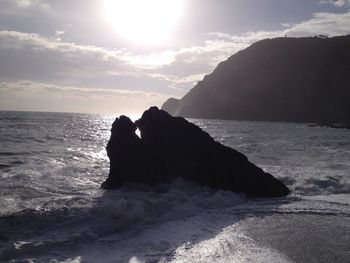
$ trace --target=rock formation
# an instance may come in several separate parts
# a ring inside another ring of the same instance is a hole
[[[244,155],[233,149],[216,142],[209,134],[203,131],[197,126],[180,117],[174,117],[156,107],[152,107],[143,113],[142,118],[133,123],[129,118],[122,116],[116,119],[112,126],[111,137],[107,146],[107,152],[110,159],[110,172],[108,178],[102,185],[103,189],[119,188],[125,182],[136,182],[148,184],[169,183],[178,177],[210,188],[227,190],[244,193],[250,196],[269,197],[286,196],[290,190],[282,183],[250,162]],[[140,131],[141,138],[134,134],[137,127]]]
[[[280,121],[322,123],[350,123],[350,35],[330,38],[321,37],[295,38],[279,38],[262,40],[239,52],[217,66],[215,70],[201,81],[180,100],[171,99],[164,103],[162,109],[173,115],[193,118],[226,119],[261,121]]]

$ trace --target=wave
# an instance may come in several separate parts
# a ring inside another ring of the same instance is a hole
[[[132,255],[158,259],[154,262],[177,262],[175,256],[190,251],[198,253],[202,247],[202,254],[206,251],[203,246],[213,249],[218,246],[226,247],[229,252],[226,257],[237,256],[237,251],[242,251],[251,257],[262,255],[259,251],[264,251],[263,255],[277,257],[275,252],[263,250],[241,233],[234,230],[235,226],[242,218],[251,217],[263,217],[277,214],[292,215],[306,215],[350,217],[350,205],[337,203],[332,204],[327,201],[315,202],[315,198],[309,199],[302,196],[294,195],[285,198],[263,199],[248,199],[241,195],[224,191],[216,191],[179,180],[169,185],[161,185],[154,187],[142,185],[127,185],[116,191],[105,191],[101,190],[84,196],[57,196],[40,200],[37,209],[28,209],[6,216],[0,217],[0,242],[4,245],[0,251],[0,260],[32,258],[48,261],[55,259],[59,262],[67,260],[78,260],[77,254],[88,259],[92,249],[98,256],[98,261],[103,261],[103,256],[107,257],[106,261],[121,259],[120,262],[129,262]],[[102,255],[98,249],[105,251],[109,255]],[[227,237],[227,229],[231,231]],[[158,261],[161,257],[165,261]],[[237,250],[231,250],[234,246]],[[152,239],[156,240],[153,245]]]
[[[32,198],[31,209],[25,209],[0,217],[0,242],[5,246],[0,252],[0,261],[24,256],[40,258],[44,255],[49,255],[55,250],[64,251],[69,254],[80,247],[95,240],[113,236],[113,242],[117,242],[118,238],[125,238],[152,225],[158,225],[168,221],[180,220],[203,213],[228,208],[246,201],[244,197],[230,192],[216,191],[196,186],[186,182],[179,181],[169,185],[161,185],[154,188],[142,185],[127,185],[120,190],[107,192],[100,190],[89,195],[77,196],[47,196]],[[24,241],[23,245],[18,245],[18,241]],[[29,195],[35,197],[34,193]]]

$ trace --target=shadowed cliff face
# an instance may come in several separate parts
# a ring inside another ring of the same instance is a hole
[[[143,113],[143,117],[134,123],[128,118],[124,116],[116,119],[112,127],[112,134],[107,146],[107,152],[110,159],[110,172],[108,177],[101,187],[105,189],[113,189],[121,187],[126,182],[133,182],[153,185],[161,183],[168,183],[178,178],[184,179],[210,188],[227,190],[244,193],[252,196],[267,197],[285,196],[289,193],[288,188],[282,183],[253,164],[241,153],[217,142],[197,126],[180,117],[174,117],[155,107],[153,107]],[[134,134],[137,126],[141,133],[141,139]]]
[[[280,38],[263,40],[232,56],[227,60],[219,64],[212,74],[208,75],[201,81],[180,100],[170,99],[164,103],[162,109],[176,116],[199,118],[278,121],[340,123],[350,123],[350,106],[348,102],[350,95],[350,36],[326,38],[317,37],[307,38]]]

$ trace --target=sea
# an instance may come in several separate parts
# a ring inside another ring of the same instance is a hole
[[[152,187],[144,185],[127,184],[118,190],[106,191],[99,188],[108,175],[109,163],[105,148],[110,135],[110,129],[115,117],[93,114],[22,112],[0,112],[0,262],[119,262],[123,263],[154,262],[322,262],[350,262],[350,130],[321,127],[312,127],[308,124],[189,119],[221,143],[229,146],[245,154],[249,160],[285,183],[292,191],[288,197],[264,199],[246,197],[242,194],[200,187],[180,179],[172,183]]]

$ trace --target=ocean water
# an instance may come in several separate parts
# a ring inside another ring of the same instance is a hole
[[[108,174],[109,164],[105,149],[110,133],[110,128],[115,116],[84,114],[19,112],[0,112],[0,262],[349,262],[350,254],[350,130],[310,127],[306,124],[204,120],[190,120],[212,135],[216,140],[242,152],[253,162],[283,181],[292,190],[292,194],[285,198],[263,199],[248,199],[244,195],[223,191],[216,191],[179,180],[169,185],[161,185],[152,188],[140,185],[126,185],[118,191],[105,191],[100,189],[100,185]]]

